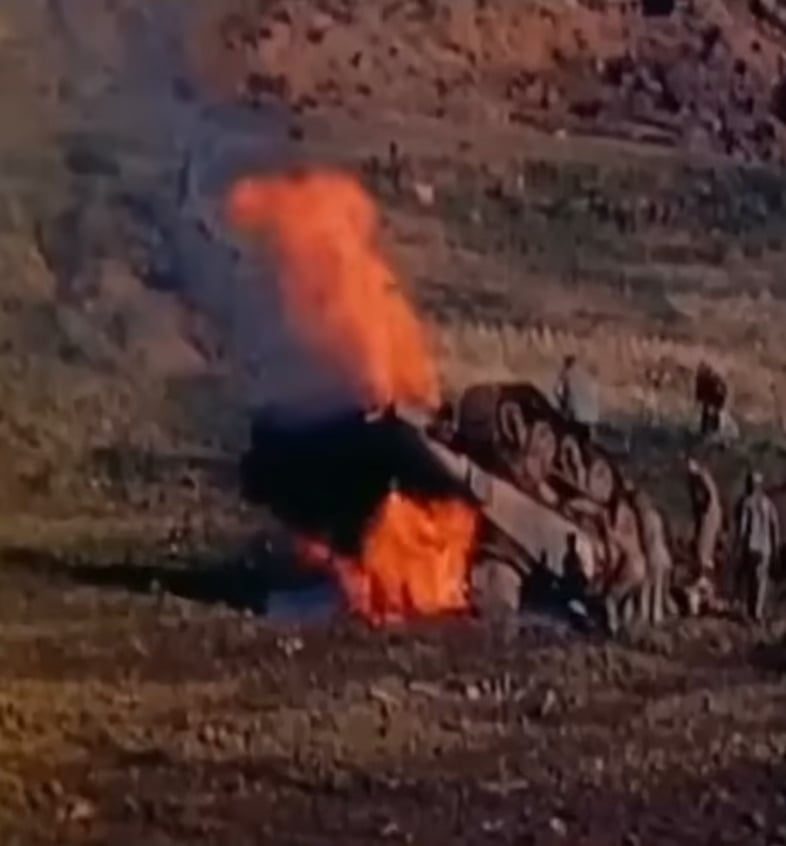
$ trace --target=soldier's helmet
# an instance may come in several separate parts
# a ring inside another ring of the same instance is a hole
[[[755,491],[761,489],[763,484],[763,476],[761,472],[751,467],[749,467],[745,476],[745,487],[744,491],[745,495],[750,495]]]

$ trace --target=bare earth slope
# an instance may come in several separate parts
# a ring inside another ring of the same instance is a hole
[[[224,46],[250,71],[244,82],[249,99],[260,99],[271,94],[285,97],[299,113],[344,111],[365,117],[371,125],[378,117],[429,118],[467,131],[528,125],[684,145],[732,154],[743,159],[783,159],[783,138],[777,110],[779,33],[738,2],[681,3],[668,15],[644,15],[647,4],[610,2],[554,4],[505,0],[493,2],[394,2],[383,6],[342,2],[311,3],[282,0],[261,4],[257,13],[226,15],[223,28]]]
[[[79,345],[110,344],[122,375],[146,373],[145,391],[205,400],[228,373],[250,375],[241,390],[244,400],[259,390],[265,349],[261,306],[217,239],[216,207],[229,175],[245,167],[302,158],[345,165],[359,173],[380,197],[386,216],[386,247],[432,323],[448,388],[485,375],[545,378],[565,349],[580,345],[602,375],[610,409],[624,413],[652,412],[645,376],[667,377],[657,413],[683,417],[690,370],[701,355],[713,355],[733,379],[739,410],[759,424],[777,416],[783,376],[781,271],[786,207],[781,167],[784,139],[779,114],[782,35],[771,12],[734,2],[679,3],[669,15],[646,15],[636,4],[497,2],[359,4],[288,2],[205,4],[198,13],[179,2],[70,5],[56,0],[5,4],[0,96],[7,112],[19,115],[0,135],[7,261],[33,263],[9,267],[5,283],[25,297],[21,277],[38,274],[55,323],[96,304]],[[138,420],[158,420],[161,412],[140,402]],[[187,425],[195,424],[191,404],[184,409]],[[221,389],[212,408],[227,408]]]
[[[662,632],[656,640],[620,645],[593,642],[534,619],[513,649],[496,646],[468,621],[437,623],[384,634],[346,627],[278,631],[252,617],[153,592],[106,591],[97,570],[7,557],[0,581],[3,621],[0,635],[1,836],[8,843],[300,844],[477,843],[602,846],[609,844],[781,844],[786,837],[784,684],[782,647],[776,629],[762,640],[733,623],[713,622]]]
[[[448,383],[457,385],[472,377],[523,374],[542,379],[566,348],[579,346],[600,370],[612,409],[641,411],[647,402],[630,391],[646,374],[665,371],[671,384],[661,401],[669,415],[686,413],[679,404],[698,356],[711,355],[733,378],[741,412],[763,422],[774,414],[773,387],[782,394],[780,327],[783,318],[781,269],[784,246],[783,134],[780,100],[784,36],[772,15],[738,2],[677,3],[671,15],[645,15],[638,4],[606,3],[468,2],[375,4],[270,2],[253,9],[242,4],[221,19],[219,42],[202,39],[200,54],[213,79],[257,109],[284,102],[291,111],[291,136],[307,158],[342,162],[362,174],[382,198],[388,215],[389,249],[436,326]],[[631,370],[607,347],[647,347]],[[526,329],[544,324],[566,330],[550,347]],[[675,349],[659,344],[659,334],[679,342]]]

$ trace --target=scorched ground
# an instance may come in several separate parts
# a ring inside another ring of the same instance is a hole
[[[786,841],[786,683],[782,624],[754,633],[730,621],[682,622],[659,633],[656,639],[616,644],[584,639],[533,619],[513,647],[502,652],[470,620],[452,619],[374,631],[357,624],[273,627],[262,618],[202,600],[185,600],[169,592],[196,595],[211,573],[197,570],[186,580],[176,563],[145,556],[135,567],[136,582],[116,564],[113,560],[6,554],[0,577],[0,749],[0,832],[3,843],[312,844],[432,843],[447,844],[774,844]],[[213,580],[214,600],[231,596],[226,571]],[[127,554],[141,553],[141,538]]]

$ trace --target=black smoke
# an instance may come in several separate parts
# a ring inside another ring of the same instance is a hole
[[[277,415],[273,408],[259,409],[255,415],[250,446],[241,463],[241,488],[246,499],[254,504],[268,506],[277,517],[302,534],[326,540],[339,553],[355,557],[367,527],[388,493],[397,490],[416,500],[429,500],[470,496],[462,483],[446,473],[429,449],[431,435],[396,416],[392,409],[370,420],[363,410],[352,410],[323,419],[293,422],[290,417]]]
[[[221,2],[198,4],[184,0],[78,0],[9,0],[23,26],[27,53],[47,57],[48,95],[38,102],[58,153],[64,187],[53,202],[51,190],[34,211],[34,237],[56,280],[60,297],[75,305],[95,292],[99,267],[107,257],[121,260],[149,287],[170,293],[207,320],[213,331],[207,357],[239,378],[238,393],[251,404],[274,401],[297,416],[329,415],[352,404],[351,392],[338,376],[298,344],[286,328],[276,283],[277,268],[257,246],[238,241],[227,227],[222,208],[227,189],[238,176],[285,170],[304,161],[290,139],[291,116],[285,104],[273,97],[249,103],[241,97],[219,96],[207,87],[189,47],[220,20]],[[218,40],[217,28],[206,33]]]

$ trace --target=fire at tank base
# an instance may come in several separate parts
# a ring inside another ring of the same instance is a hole
[[[415,501],[461,501],[477,515],[477,527],[465,566],[466,611],[499,606],[514,614],[519,611],[522,586],[536,577],[557,583],[576,577],[584,584],[586,602],[603,607],[613,603],[616,617],[639,599],[648,582],[644,544],[635,510],[635,488],[623,478],[611,458],[593,444],[579,440],[569,424],[559,418],[543,395],[531,385],[495,385],[470,387],[449,417],[406,405],[391,405],[383,409],[361,410],[307,424],[288,425],[262,412],[255,415],[250,448],[243,459],[244,494],[252,501],[266,506],[304,538],[317,539],[332,551],[331,560],[340,562],[345,577],[354,573],[350,560],[358,554],[364,536],[388,496],[400,494]],[[631,575],[624,566],[638,554],[642,567]],[[484,414],[478,415],[478,395],[484,398]],[[581,598],[572,596],[573,608]],[[578,571],[565,573],[566,565]]]

